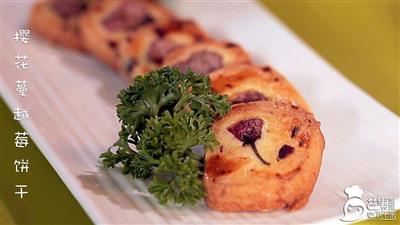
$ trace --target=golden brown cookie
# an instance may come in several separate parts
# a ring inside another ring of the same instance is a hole
[[[225,94],[229,96],[229,100],[234,104],[253,101],[266,100],[291,102],[291,104],[299,106],[311,112],[310,108],[303,98],[291,84],[281,75],[275,70],[268,66],[263,67],[255,65],[232,65],[216,71],[210,74],[211,83],[214,91],[221,94]]]
[[[234,105],[231,111],[228,115],[214,123],[213,130],[219,143],[213,150],[207,151],[205,159],[205,170],[204,181],[206,192],[206,201],[209,207],[216,210],[225,212],[242,211],[261,211],[285,208],[291,210],[299,209],[306,204],[312,192],[319,173],[324,145],[324,138],[320,130],[320,123],[315,120],[312,114],[299,107],[287,103],[267,101],[259,101]]]
[[[82,27],[84,27],[82,34],[85,47],[95,56],[102,61],[113,68],[118,70],[119,54],[119,47],[123,41],[125,41],[129,34],[147,26],[151,26],[155,24],[167,24],[173,17],[171,12],[159,4],[153,1],[137,0],[133,1],[127,0],[115,0],[111,1],[104,1],[96,2],[82,19]]]
[[[166,55],[170,52],[179,48],[198,42],[206,41],[208,38],[205,33],[194,21],[188,20],[174,20],[165,25],[157,25],[149,26],[143,29],[141,29],[129,35],[127,39],[121,44],[120,51],[121,58],[119,68],[120,73],[127,75],[131,80],[137,75],[143,74],[149,71],[157,68],[161,66]]]
[[[62,46],[74,49],[83,50],[83,47],[81,39],[81,34],[80,19],[87,11],[90,5],[90,1],[72,0],[42,0],[35,4],[32,10],[30,17],[29,25],[32,30],[55,44],[63,45]]]
[[[190,69],[195,72],[201,73],[205,75],[227,66],[235,64],[247,64],[251,62],[250,56],[245,52],[245,50],[238,45],[231,42],[209,41],[206,42],[198,43],[172,51],[165,58],[164,62],[164,66],[175,66],[179,68],[183,73]]]

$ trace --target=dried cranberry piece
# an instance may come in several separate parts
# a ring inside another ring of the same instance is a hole
[[[162,63],[164,58],[166,55],[177,47],[179,45],[171,41],[164,39],[157,39],[151,43],[148,53],[148,58],[152,61],[158,64],[160,64]]]
[[[132,72],[133,70],[137,65],[137,61],[133,58],[129,58],[126,63],[125,65],[125,69],[128,74]]]
[[[279,153],[277,160],[278,161],[285,158],[290,154],[293,153],[294,149],[295,148],[291,146],[284,144],[286,145],[284,145],[280,148]]]
[[[51,8],[62,17],[65,18],[69,18],[73,16],[77,15],[83,12],[87,9],[88,5],[88,2],[84,1],[72,0],[68,0],[70,1],[55,1],[51,4]]]
[[[163,38],[165,36],[166,32],[166,30],[164,28],[158,27],[154,29],[154,31],[159,38]]]
[[[231,101],[232,104],[245,103],[257,101],[264,101],[269,99],[262,94],[262,93],[255,91],[245,91],[247,92],[240,93],[233,99]]]
[[[123,4],[102,21],[103,25],[110,31],[130,31],[134,30],[140,26],[153,22],[153,18],[147,13],[145,6],[141,3],[137,1],[125,1]]]
[[[291,138],[293,138],[297,136],[299,132],[300,128],[296,126],[296,127],[293,128],[291,132]]]
[[[231,133],[245,145],[250,145],[257,157],[261,162],[267,165],[269,165],[269,163],[261,157],[255,145],[255,141],[261,138],[263,124],[264,124],[262,119],[258,118],[252,118],[254,119],[249,119],[240,121],[234,124],[227,128],[230,133]]]
[[[271,72],[271,70],[272,70],[270,66],[266,66],[261,69],[265,72]]]
[[[227,48],[230,48],[237,47],[237,45],[235,43],[229,42],[225,44],[226,49]]]
[[[108,44],[109,48],[114,49],[114,50],[118,47],[118,43],[115,41],[110,40],[109,42],[108,40]]]
[[[188,59],[175,65],[179,68],[181,72],[186,72],[190,69],[194,72],[200,73],[205,75],[222,67],[223,65],[223,61],[222,56],[217,53],[205,50],[193,53]]]

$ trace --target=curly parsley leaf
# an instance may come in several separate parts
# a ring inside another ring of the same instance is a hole
[[[201,179],[203,172],[203,157],[192,152],[193,146],[202,145],[207,149],[211,148],[218,143],[211,129],[214,119],[223,116],[231,109],[227,97],[216,94],[211,91],[209,78],[193,72],[181,73],[176,68],[165,67],[142,76],[137,77],[132,85],[120,91],[118,95],[120,102],[117,106],[117,114],[122,124],[118,141],[106,152],[100,156],[105,167],[112,168],[118,165],[122,165],[122,173],[131,174],[133,178],[150,179],[148,188],[149,192],[154,194],[161,204],[193,204],[205,196]]]
[[[183,156],[178,152],[173,152],[171,155],[167,154],[162,157],[160,165],[156,169],[149,185],[148,190],[150,193],[154,194],[161,204],[173,203],[178,204],[195,204],[200,199],[204,197],[203,183],[200,178],[202,174],[202,172],[199,167],[199,161],[189,156]]]

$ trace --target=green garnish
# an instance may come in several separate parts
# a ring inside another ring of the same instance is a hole
[[[192,147],[203,144],[206,150],[216,145],[217,141],[212,131],[211,127],[214,119],[225,115],[231,108],[226,96],[219,95],[211,91],[209,77],[193,72],[181,73],[178,69],[167,67],[150,72],[143,76],[138,76],[128,88],[121,90],[118,96],[121,102],[117,106],[117,114],[122,124],[119,139],[109,150],[99,156],[106,168],[114,167],[118,164],[122,165],[122,173],[132,175],[134,179],[139,178],[149,180],[148,191],[156,197],[161,204],[194,204],[205,196],[201,178],[203,173],[203,157],[193,152]],[[131,149],[132,144],[137,149]],[[115,147],[117,152],[112,151]]]

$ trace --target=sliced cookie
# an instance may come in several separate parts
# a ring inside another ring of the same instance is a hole
[[[238,64],[247,64],[251,62],[249,55],[240,46],[230,42],[210,41],[205,41],[207,42],[198,43],[172,51],[165,58],[164,62],[164,66],[175,66],[179,68],[183,73],[190,69],[195,72],[197,72],[206,75],[217,70],[229,65]]]
[[[311,112],[310,108],[303,98],[293,86],[281,75],[275,70],[269,66],[247,65],[232,65],[216,71],[210,74],[211,81],[213,90],[218,93],[228,95],[232,104],[245,103],[255,101],[263,101],[267,100],[274,101],[281,101],[288,102],[294,105],[299,106]]]
[[[92,3],[92,1],[71,0],[70,1],[62,0],[43,0],[38,2],[34,5],[30,16],[29,25],[32,31],[40,35],[54,43],[71,49],[82,50],[84,49],[81,38],[81,33],[80,18],[85,14]]]
[[[82,34],[85,47],[95,56],[102,61],[113,68],[118,70],[119,54],[119,47],[126,39],[129,34],[147,26],[151,26],[155,24],[167,24],[173,17],[171,12],[159,4],[153,1],[137,0],[133,1],[125,0],[115,0],[111,1],[102,1],[96,2],[86,15],[82,19],[82,27],[84,27]]]
[[[300,208],[306,204],[312,192],[319,172],[324,144],[324,138],[320,130],[320,123],[315,120],[312,114],[301,108],[287,103],[268,101],[259,101],[234,105],[231,111],[228,115],[214,123],[213,130],[219,143],[214,149],[206,152],[205,161],[205,171],[204,180],[206,192],[206,201],[209,207],[213,209],[226,212],[241,211],[260,211],[285,208],[292,210]]]
[[[132,79],[136,76],[157,68],[161,66],[167,54],[172,51],[189,45],[198,42],[206,41],[208,37],[194,21],[188,20],[174,20],[165,25],[156,24],[139,30],[128,35],[126,39],[122,44],[120,48],[120,56],[121,56],[119,68],[120,73],[125,74],[128,78]]]

